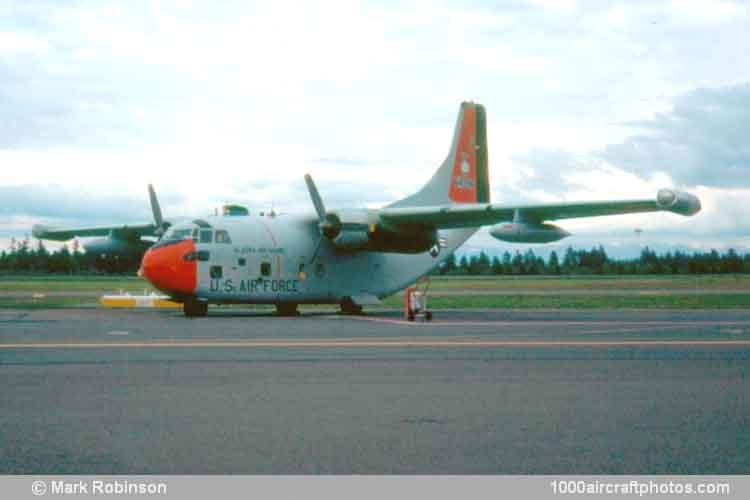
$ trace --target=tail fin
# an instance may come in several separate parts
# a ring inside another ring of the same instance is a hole
[[[481,105],[470,102],[463,102],[460,107],[452,144],[448,156],[427,184],[418,192],[391,205],[392,207],[407,206],[418,206],[457,203],[490,203],[490,194],[488,172],[488,157],[485,108]]]

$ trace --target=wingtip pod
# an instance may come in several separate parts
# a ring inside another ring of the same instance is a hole
[[[38,239],[43,239],[45,235],[49,230],[50,228],[47,226],[39,224],[34,224],[32,227],[32,236]]]
[[[697,213],[701,210],[701,205],[700,201],[696,196],[689,193],[671,189],[660,189],[657,194],[656,201],[657,205],[660,209],[686,216],[691,216]]]
[[[62,241],[66,241],[75,237],[58,228],[41,224],[34,224],[32,227],[32,236],[37,239],[43,240]]]

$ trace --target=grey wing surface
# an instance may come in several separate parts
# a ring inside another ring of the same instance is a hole
[[[377,212],[383,222],[399,225],[427,226],[442,229],[479,226],[511,221],[517,218],[525,221],[539,223],[554,220],[636,213],[667,211],[687,216],[697,213],[700,209],[700,203],[697,197],[687,193],[662,188],[654,199],[560,203],[529,205],[507,205],[486,203],[482,204],[456,204],[436,206],[385,208]]]
[[[36,238],[57,241],[66,241],[76,237],[115,236],[125,239],[132,238],[137,238],[141,236],[156,236],[156,231],[157,227],[152,223],[147,224],[121,225],[92,227],[70,228],[65,228],[53,227],[42,225],[34,225],[32,228],[32,235]]]

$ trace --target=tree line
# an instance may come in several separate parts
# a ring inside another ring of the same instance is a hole
[[[41,273],[74,274],[109,273],[131,274],[136,272],[140,264],[140,258],[115,256],[105,257],[82,252],[77,240],[74,240],[70,246],[66,244],[51,252],[40,239],[33,244],[28,238],[21,240],[12,239],[9,249],[0,251],[0,273],[4,274],[17,273]]]
[[[750,273],[750,254],[739,255],[733,248],[721,253],[716,250],[692,253],[677,251],[658,254],[646,246],[638,258],[618,259],[608,256],[602,245],[588,250],[568,247],[561,258],[556,251],[551,251],[547,259],[537,256],[532,249],[513,252],[506,251],[500,256],[490,256],[482,250],[479,254],[457,256],[451,253],[434,273],[444,275],[550,275],[573,274],[629,275],[648,274],[701,274]],[[134,273],[140,265],[140,259],[116,257],[105,258],[82,252],[75,240],[70,246],[65,245],[52,252],[40,240],[33,243],[27,238],[19,241],[12,239],[10,249],[0,251],[0,273],[51,273],[68,274],[91,273]]]
[[[750,254],[739,255],[733,248],[721,253],[713,249],[707,252],[691,252],[677,251],[658,254],[647,247],[643,248],[639,257],[628,259],[619,259],[608,256],[602,245],[589,250],[567,247],[561,259],[556,251],[552,251],[546,260],[536,255],[532,249],[513,252],[505,251],[501,257],[495,256],[491,258],[483,250],[478,254],[461,256],[459,260],[454,253],[446,259],[435,272],[441,275],[553,275],[578,274],[614,275],[675,274],[703,274],[750,273]]]

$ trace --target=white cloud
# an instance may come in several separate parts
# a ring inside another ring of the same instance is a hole
[[[0,56],[4,56],[20,54],[42,54],[48,51],[49,47],[45,40],[31,34],[20,32],[0,32]]]
[[[0,186],[54,184],[83,192],[143,199],[147,181],[180,199],[168,207],[172,211],[205,211],[224,200],[304,208],[309,205],[301,177],[309,170],[334,199],[356,201],[362,186],[377,185],[380,195],[363,201],[368,205],[405,195],[427,180],[446,154],[459,101],[470,98],[488,107],[492,193],[504,200],[650,195],[661,179],[645,179],[606,166],[564,173],[561,185],[544,189],[544,177],[530,164],[517,161],[519,156],[536,149],[557,150],[584,157],[611,144],[623,144],[633,132],[625,123],[668,112],[675,98],[701,85],[718,86],[750,80],[750,65],[745,63],[750,41],[743,24],[746,8],[730,2],[658,4],[652,2],[586,3],[553,1],[502,6],[424,2],[396,6],[373,2],[276,2],[263,4],[199,2],[135,2],[80,4],[23,2],[0,8],[0,39]],[[19,229],[0,223],[0,232]],[[538,187],[526,186],[537,175]]]
[[[674,20],[688,24],[706,24],[710,25],[721,24],[740,20],[747,15],[747,7],[739,2],[723,0],[672,0],[671,5],[671,14]]]
[[[546,10],[549,10],[558,13],[573,13],[577,8],[577,0],[526,0],[532,5],[540,7]]]

